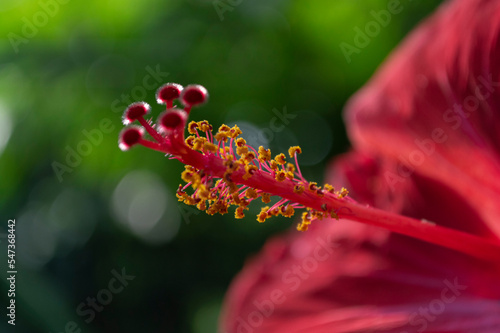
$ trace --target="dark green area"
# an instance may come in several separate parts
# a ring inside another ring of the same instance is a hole
[[[3,308],[0,332],[63,332],[68,322],[73,321],[84,332],[214,332],[225,291],[248,257],[257,252],[268,238],[295,225],[290,219],[274,218],[261,225],[254,219],[259,207],[253,207],[244,220],[234,220],[232,209],[228,215],[209,216],[177,204],[174,195],[183,167],[158,153],[139,148],[124,153],[117,148],[117,136],[121,128],[121,114],[128,102],[121,95],[131,95],[130,100],[142,99],[152,104],[154,116],[163,109],[154,102],[155,88],[165,82],[200,83],[208,89],[211,97],[207,105],[192,112],[192,120],[208,119],[216,128],[223,122],[244,124],[257,130],[268,129],[276,111],[284,111],[296,116],[278,132],[265,132],[273,152],[283,151],[291,145],[299,144],[306,150],[299,160],[306,178],[320,182],[327,163],[335,156],[349,150],[341,112],[346,101],[372,74],[387,55],[418,22],[437,6],[433,1],[400,1],[401,12],[391,15],[390,22],[347,59],[340,46],[343,42],[355,47],[356,28],[363,30],[375,19],[372,13],[387,9],[388,1],[372,0],[265,1],[261,0],[223,1],[192,0],[180,1],[68,1],[64,5],[54,1],[7,0],[0,3],[0,157],[1,275],[6,274],[6,227],[8,219],[16,219],[17,309],[16,330],[6,323],[7,285],[4,277],[0,299]],[[79,316],[76,311],[79,304],[98,294],[122,268],[135,278],[86,324],[87,315]],[[147,206],[145,222],[157,213],[159,221],[152,230],[129,228],[123,222],[130,218],[142,221],[137,215]],[[66,163],[69,150],[88,149],[88,154],[71,166]],[[157,68],[169,76],[144,81],[150,71]],[[54,161],[65,165],[69,168],[58,178],[54,171]],[[85,147],[86,133],[94,133],[94,142]],[[259,140],[257,132],[247,132]]]

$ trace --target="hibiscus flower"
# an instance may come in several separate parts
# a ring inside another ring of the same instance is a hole
[[[409,36],[365,87],[353,97],[346,109],[345,120],[354,150],[334,161],[327,175],[328,183],[349,188],[349,196],[358,202],[398,214],[401,223],[373,214],[371,223],[368,214],[362,224],[354,211],[351,221],[347,210],[339,222],[326,220],[311,223],[307,232],[299,233],[294,230],[268,242],[260,254],[250,260],[232,284],[226,299],[219,332],[227,333],[290,332],[391,332],[398,333],[421,332],[469,332],[500,333],[500,264],[498,247],[500,236],[500,2],[484,0],[456,0],[445,4]],[[450,230],[473,237],[474,241],[457,240]],[[422,226],[405,224],[403,215],[421,221]],[[455,240],[453,250],[437,245]],[[490,243],[492,248],[479,249]]]

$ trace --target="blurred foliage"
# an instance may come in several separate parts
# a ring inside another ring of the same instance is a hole
[[[6,224],[9,217],[17,220],[17,309],[16,332],[63,332],[68,322],[73,321],[84,332],[215,332],[224,292],[248,257],[257,252],[267,238],[296,224],[286,218],[276,218],[260,225],[255,219],[256,207],[242,220],[234,220],[232,214],[210,217],[177,204],[173,195],[180,181],[181,163],[166,159],[162,154],[139,148],[123,153],[117,147],[121,113],[129,102],[137,99],[150,102],[156,115],[162,109],[154,103],[154,90],[164,82],[201,83],[210,91],[211,99],[207,105],[192,112],[192,119],[208,119],[216,128],[223,122],[246,124],[250,133],[276,151],[297,143],[310,153],[299,159],[306,177],[319,182],[327,163],[332,157],[350,149],[340,113],[345,102],[372,74],[387,55],[416,24],[438,5],[433,1],[401,1],[402,10],[348,62],[338,45],[343,42],[353,45],[357,27],[364,29],[367,23],[374,20],[372,12],[387,9],[388,0],[324,0],[310,1],[286,0],[220,1],[198,0],[174,1],[107,1],[3,0],[0,5],[0,164],[1,267],[6,269]],[[107,287],[114,270],[121,272],[122,268],[136,278],[89,322],[76,311],[79,304]],[[283,130],[264,137],[259,129],[268,128],[276,110],[296,115]],[[68,151],[79,149],[87,152],[61,175],[62,181],[55,175],[53,162],[67,165]],[[0,323],[0,332],[13,332],[4,316]],[[164,73],[155,80],[146,78],[154,70]],[[6,292],[1,292],[1,304],[7,304]],[[231,8],[221,14],[221,3]],[[108,119],[112,126],[102,126]]]

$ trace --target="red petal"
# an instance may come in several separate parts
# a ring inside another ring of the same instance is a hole
[[[284,239],[276,239],[267,244],[263,252],[248,264],[233,284],[228,294],[223,321],[223,332],[398,332],[417,332],[424,324],[422,320],[426,309],[434,319],[425,321],[426,332],[494,332],[493,328],[500,329],[500,287],[497,282],[500,277],[499,267],[484,266],[453,252],[424,243],[399,236],[395,238],[383,230],[348,221],[338,223],[326,221],[314,224],[308,232],[299,234],[295,232],[291,233]]]
[[[368,156],[358,153],[352,152],[339,157],[335,162],[335,167],[330,167],[330,181],[335,187],[346,186],[350,192],[350,196],[359,202],[404,215],[436,222],[446,227],[459,229],[463,231],[489,238],[495,237],[483,223],[470,223],[470,221],[480,221],[479,213],[471,206],[467,197],[460,196],[454,189],[434,180],[422,177],[416,173],[407,178],[399,187],[397,191],[392,191],[386,177],[386,173],[397,168],[393,160],[385,158],[374,159]]]
[[[441,213],[416,216],[444,224],[451,220],[447,214],[452,206],[459,216],[463,210],[467,216],[454,221],[455,228],[480,234],[500,237],[500,86],[500,39],[500,1],[463,0],[448,3],[409,37],[365,88],[352,99],[347,109],[346,120],[350,136],[356,149],[384,160],[386,170],[383,174],[395,197],[405,195],[410,187],[417,196],[415,205],[423,205],[417,201],[433,204],[436,209],[442,206]]]

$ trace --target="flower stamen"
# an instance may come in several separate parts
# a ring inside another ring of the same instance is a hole
[[[211,215],[218,213],[226,214],[230,205],[236,206],[235,218],[240,219],[244,217],[244,212],[252,201],[259,199],[266,204],[271,203],[271,196],[280,197],[274,205],[263,207],[256,219],[261,223],[273,216],[281,215],[287,217],[293,216],[296,209],[306,208],[296,229],[306,231],[313,221],[328,218],[338,219],[343,217],[384,228],[485,259],[500,260],[500,243],[477,236],[431,224],[359,204],[348,197],[348,190],[342,187],[340,191],[335,191],[333,186],[326,184],[322,187],[304,178],[299,167],[297,155],[303,152],[299,146],[290,147],[288,153],[295,163],[287,163],[284,153],[277,154],[272,160],[270,150],[261,146],[257,149],[253,148],[240,136],[242,132],[236,124],[232,127],[221,125],[215,135],[212,134],[212,127],[206,120],[187,123],[191,109],[206,102],[208,98],[208,91],[200,85],[190,85],[184,88],[180,84],[169,83],[159,88],[156,95],[158,103],[166,105],[166,111],[161,113],[156,124],[144,118],[152,110],[146,102],[133,103],[125,110],[123,121],[126,126],[138,120],[142,127],[128,126],[119,133],[119,147],[125,151],[134,146],[139,145],[168,154],[186,165],[180,177],[186,182],[185,186],[180,185],[176,193],[178,200],[188,205],[193,205]],[[184,105],[183,109],[175,108],[173,103],[177,98]],[[146,131],[155,141],[143,139]],[[187,193],[188,187],[192,187],[193,194]],[[190,136],[184,138],[186,128]],[[200,132],[206,134],[200,137]]]

